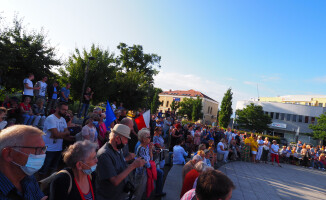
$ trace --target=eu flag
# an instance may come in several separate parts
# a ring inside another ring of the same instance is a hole
[[[109,102],[108,100],[107,102],[106,111],[105,115],[106,113],[106,117],[105,124],[107,128],[110,128],[111,123],[116,119],[115,115],[113,111]]]

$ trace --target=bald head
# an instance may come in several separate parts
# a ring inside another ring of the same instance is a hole
[[[133,121],[130,119],[126,117],[122,119],[120,123],[121,124],[125,125],[129,127],[132,132],[133,130]]]

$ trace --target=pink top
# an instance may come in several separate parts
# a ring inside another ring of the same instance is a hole
[[[104,122],[102,122],[99,126],[99,135],[103,138],[105,138],[107,130],[106,126]],[[98,139],[99,148],[100,148],[105,144],[103,143],[99,140]]]

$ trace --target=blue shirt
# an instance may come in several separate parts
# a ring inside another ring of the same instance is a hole
[[[54,93],[53,92],[52,99],[57,99],[57,95],[58,94]],[[54,92],[57,92],[57,88],[55,86],[54,88]]]
[[[18,191],[15,187],[5,175],[0,172],[0,199],[3,200],[20,199],[18,198],[25,200],[39,200],[45,196],[40,189],[36,180],[34,176],[26,176],[21,182],[21,184],[23,191],[22,193]]]
[[[173,164],[178,164],[182,165],[185,164],[185,160],[184,156],[188,156],[187,152],[185,152],[184,148],[179,145],[175,145],[173,148]]]
[[[63,92],[66,98],[68,98],[70,94],[70,90],[65,87],[64,86],[61,90],[61,92]],[[65,102],[69,102],[67,100],[63,98],[62,94],[61,96],[62,98],[60,100]]]

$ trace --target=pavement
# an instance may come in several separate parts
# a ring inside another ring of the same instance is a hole
[[[254,200],[258,199],[271,200],[300,200],[307,199],[311,200],[326,199],[326,172],[318,170],[305,168],[298,166],[283,164],[281,168],[276,165],[265,164],[261,163],[257,164],[245,162],[231,162],[219,168],[219,170],[226,174],[233,182],[237,188],[233,191],[232,200]]]
[[[266,200],[326,200],[326,171],[315,170],[292,165],[282,164],[282,168],[275,165],[265,164],[262,163],[258,164],[238,161],[228,163],[222,166],[218,169],[227,175],[233,182],[236,187],[232,195],[232,200],[257,200],[261,199]],[[182,185],[181,180],[182,166],[178,165],[174,165],[168,174],[164,186],[164,191],[168,194],[161,200],[180,200],[179,197]]]

